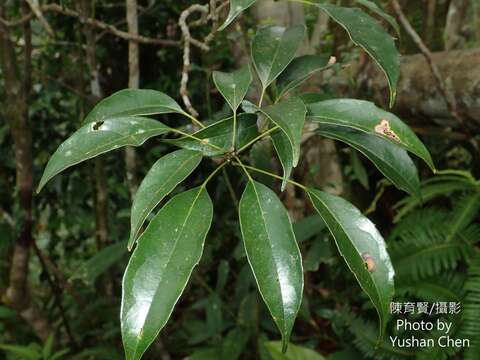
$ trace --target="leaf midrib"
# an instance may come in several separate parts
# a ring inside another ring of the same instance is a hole
[[[263,213],[263,209],[261,205],[260,198],[257,191],[255,184],[251,179],[250,182],[252,184],[260,211],[262,219],[262,223],[268,238],[268,243],[272,252],[272,257],[274,261],[275,265],[275,271],[277,276],[278,282],[278,286],[282,299],[282,316],[283,330],[286,335],[286,331],[285,310],[283,304],[283,294],[282,287],[280,283],[280,279],[276,261],[274,254],[270,236],[269,232],[267,231],[266,220]],[[266,302],[269,309],[270,311],[270,308],[267,302]],[[283,338],[283,333],[282,336]]]

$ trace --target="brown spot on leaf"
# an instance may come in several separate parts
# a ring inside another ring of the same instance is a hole
[[[204,145],[210,144],[209,143],[209,139],[202,139],[200,142]]]
[[[401,142],[400,138],[397,135],[393,130],[391,130],[389,121],[385,119],[381,119],[380,123],[375,126],[374,128],[375,132],[376,132],[398,142]]]
[[[376,267],[376,263],[374,258],[369,254],[368,253],[364,253],[361,255],[364,262],[365,266],[368,271],[371,272],[375,271]]]

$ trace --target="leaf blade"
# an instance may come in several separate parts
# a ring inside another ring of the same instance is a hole
[[[378,170],[398,188],[416,197],[420,198],[420,183],[416,166],[403,148],[396,145],[383,138],[346,127],[324,124],[316,131],[320,134],[326,137],[341,141],[351,146],[366,156],[376,166]]]
[[[146,89],[125,89],[117,92],[99,102],[85,118],[84,123],[88,123],[97,121],[101,121],[115,117],[138,116],[143,116],[156,114],[175,113],[185,114],[181,107],[169,96],[159,91]]]
[[[315,208],[325,222],[333,236],[338,249],[350,269],[355,276],[360,286],[370,298],[376,309],[380,320],[380,338],[382,338],[385,332],[386,321],[388,316],[390,302],[394,292],[394,272],[390,258],[386,250],[386,245],[383,238],[371,221],[361,214],[359,210],[342,198],[314,189],[307,189],[308,194]]]
[[[188,177],[199,164],[202,158],[202,154],[196,151],[181,149],[168,154],[160,158],[152,167],[142,181],[135,195],[132,206],[131,213],[131,230],[128,245],[129,251],[133,247],[136,238],[147,216],[177,185]]]
[[[264,114],[283,131],[291,145],[292,149],[292,164],[294,168],[297,165],[300,157],[301,136],[305,120],[306,108],[303,102],[297,97],[292,97],[282,102],[260,109]]]
[[[346,8],[330,4],[316,3],[308,2],[326,13],[336,22],[346,30],[353,43],[363,48],[378,65],[385,74],[389,85],[390,93],[390,108],[394,104],[396,96],[396,87],[400,72],[400,66],[399,55],[393,39],[374,18],[357,8]]]
[[[282,335],[282,343],[286,346],[297,314],[301,304],[303,288],[303,272],[300,253],[287,212],[283,205],[274,192],[263,184],[250,180],[246,187],[239,204],[239,215],[242,235],[248,260],[255,277],[259,290],[274,320]]]
[[[329,67],[329,56],[319,55],[304,55],[294,59],[279,76],[277,79],[277,86],[278,94],[277,98],[280,98],[291,90],[299,85],[315,73],[315,72],[323,70]]]
[[[435,167],[430,154],[425,146],[408,126],[395,115],[382,109],[377,107],[374,103],[362,100],[350,99],[332,99],[309,104],[307,105],[308,111],[307,117],[312,121],[321,125],[326,124],[349,127],[361,131],[384,138],[404,148],[419,157],[435,172]]]
[[[274,81],[293,59],[295,53],[302,42],[306,32],[305,25],[300,25],[289,28],[276,26],[272,26],[261,28],[256,34],[252,43],[252,58],[254,65],[264,90]]]
[[[227,102],[232,110],[232,111],[236,111],[246,95],[252,80],[250,65],[248,64],[233,72],[229,73],[214,71],[212,77],[216,87]]]
[[[141,117],[121,117],[117,118],[112,118],[85,124],[61,144],[49,160],[47,164],[37,189],[37,194],[49,180],[67,168],[104,153],[127,145],[136,146],[140,146],[148,139],[168,132],[170,128],[158,121],[152,119]]]
[[[234,19],[242,12],[247,9],[257,1],[258,0],[230,0],[230,6],[229,13],[226,20],[225,21],[219,29],[219,31],[220,31],[224,30],[227,26],[231,24]]]
[[[400,28],[395,18],[387,13],[378,5],[375,2],[367,0],[356,0],[354,1],[364,6],[387,21],[394,29],[397,35],[400,36]]]
[[[210,226],[213,214],[213,207],[209,196],[204,187],[198,187],[177,195],[170,200],[159,212],[151,222],[141,237],[128,265],[124,276],[123,284],[121,314],[122,336],[127,360],[138,360],[153,341],[168,320],[175,305],[182,293],[194,268],[198,263],[202,255],[205,238]]]

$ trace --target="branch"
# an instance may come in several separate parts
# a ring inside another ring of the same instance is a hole
[[[110,33],[120,38],[128,41],[132,41],[145,44],[168,46],[179,46],[179,41],[175,40],[151,38],[145,36],[133,34],[119,29],[114,26],[98,20],[82,16],[80,13],[57,4],[48,4],[39,7],[39,10],[44,13],[47,12],[54,12],[78,19],[83,24],[87,24]],[[20,25],[30,20],[34,15],[32,12],[16,21],[8,21],[4,19],[0,19],[1,23],[8,27],[12,27]]]
[[[210,5],[202,5],[196,4],[192,5],[183,11],[180,16],[178,22],[182,33],[183,45],[183,63],[182,76],[180,86],[180,94],[185,105],[189,113],[195,117],[197,117],[198,113],[191,103],[188,93],[188,88],[189,74],[191,67],[190,55],[191,45],[193,45],[204,51],[208,51],[211,49],[208,45],[213,39],[218,29],[218,20],[219,14],[229,1],[225,1],[217,6],[218,0],[210,0]],[[189,27],[196,27],[201,25],[205,25],[208,21],[212,21],[212,25],[210,33],[204,37],[203,41],[200,41],[192,37],[190,31]],[[196,12],[202,14],[199,19],[187,24],[187,18]]]
[[[432,54],[410,23],[406,17],[400,5],[397,0],[392,0],[393,8],[400,22],[408,34],[424,56],[430,68],[438,88],[446,102],[449,111],[452,115],[459,123],[465,129],[464,123],[457,110],[457,106],[456,101],[452,93],[450,92],[443,79],[438,68],[432,59]]]

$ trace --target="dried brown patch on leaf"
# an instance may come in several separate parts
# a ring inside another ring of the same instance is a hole
[[[381,119],[380,123],[375,126],[374,128],[375,132],[376,132],[398,142],[401,142],[400,138],[397,135],[390,127],[390,125],[389,121],[385,119]]]

